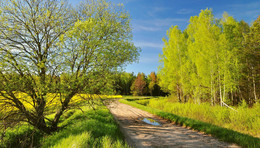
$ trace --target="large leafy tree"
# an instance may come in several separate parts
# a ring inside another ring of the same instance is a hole
[[[219,48],[219,42],[220,29],[217,25],[211,10],[205,9],[207,10],[202,10],[199,16],[195,16],[190,18],[190,23],[187,29],[188,39],[188,54],[192,62],[196,68],[195,69],[191,82],[194,88],[193,94],[197,101],[201,98],[208,97],[210,93],[211,98],[211,102],[214,103],[215,98],[213,97],[216,91],[217,80],[219,72],[219,68],[218,68],[221,56],[219,53],[220,49]]]
[[[187,49],[186,39],[185,36],[178,27],[179,26],[173,26],[175,27],[171,27],[167,33],[168,40],[164,38],[163,40],[165,44],[163,49],[163,53],[161,56],[161,61],[163,62],[163,66],[161,67],[159,71],[159,75],[161,78],[160,86],[166,86],[168,90],[170,90],[174,94],[176,90],[176,93],[180,102],[182,101],[182,96],[183,92],[182,85],[181,81],[184,79],[183,75],[184,73],[183,68],[183,64],[184,66],[186,60],[185,53]]]
[[[1,90],[0,94],[1,104],[1,110],[5,110],[4,120],[10,119],[20,121],[25,121],[44,132],[49,133],[58,129],[58,124],[63,113],[69,108],[72,97],[81,92],[92,92],[101,88],[106,84],[109,79],[109,75],[119,67],[136,60],[138,54],[138,50],[131,41],[131,29],[128,15],[121,6],[111,4],[103,0],[93,1],[85,1],[76,8],[69,7],[65,2],[57,0],[44,0],[40,1],[30,0],[7,0],[1,3],[0,12],[0,49],[1,55],[0,72]],[[49,104],[54,100],[58,100],[59,104],[56,108],[56,113],[53,119],[46,118]],[[58,95],[48,95],[51,91]],[[19,97],[22,92],[26,96]],[[47,119],[50,124],[46,124]]]

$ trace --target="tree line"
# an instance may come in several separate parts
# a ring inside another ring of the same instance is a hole
[[[250,106],[259,101],[259,96],[260,88],[259,84],[260,66],[260,15],[250,27],[244,20],[238,22],[231,16],[226,13],[224,13],[222,18],[218,19],[212,14],[212,10],[207,9],[202,11],[198,16],[192,16],[186,29],[182,31],[176,26],[172,26],[167,32],[167,38],[163,38],[164,43],[163,52],[160,56],[161,61],[158,74],[160,78],[159,85],[172,94],[177,94],[179,102],[186,102],[191,99],[198,103],[204,101],[211,102],[212,105],[217,104],[223,105],[224,103],[233,105],[237,105],[244,100]]]
[[[159,79],[155,72],[151,72],[147,77],[144,73],[139,73],[136,75],[132,74],[134,73],[120,72],[122,73],[118,73],[115,77],[114,86],[113,90],[114,90],[116,94],[125,95],[144,96],[164,96],[169,93],[164,93],[159,85]]]

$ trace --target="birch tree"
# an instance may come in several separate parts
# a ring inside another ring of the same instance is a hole
[[[183,78],[182,79],[183,72],[184,74],[182,67],[185,61],[184,58],[185,58],[186,44],[185,40],[186,40],[184,35],[181,31],[177,26],[172,27],[167,31],[167,35],[168,41],[165,37],[163,40],[164,42],[163,53],[160,58],[161,66],[159,69],[159,73],[158,74],[161,79],[160,83],[158,84],[162,87],[166,87],[171,93],[176,93],[180,102],[182,102],[183,91],[182,88],[182,84],[181,82]]]

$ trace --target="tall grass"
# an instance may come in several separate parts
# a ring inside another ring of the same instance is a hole
[[[148,104],[147,102],[147,106],[154,108],[159,109],[166,112],[172,113],[177,115],[194,119],[202,121],[216,125],[226,128],[234,130],[242,133],[249,134],[253,136],[258,137],[260,138],[260,105],[256,104],[253,108],[249,108],[244,104],[236,108],[237,112],[225,107],[217,106],[211,106],[210,104],[206,103],[199,104],[195,104],[191,102],[185,103],[175,103],[171,102],[171,99],[163,98],[159,98],[161,99],[150,99]]]

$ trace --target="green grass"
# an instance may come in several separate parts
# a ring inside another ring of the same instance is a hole
[[[78,145],[75,147],[114,147],[116,144],[120,147],[128,147],[124,145],[121,133],[119,130],[117,125],[109,111],[104,107],[93,110],[89,110],[82,113],[81,111],[77,111],[70,116],[59,125],[61,126],[65,126],[65,128],[58,132],[46,138],[42,142],[42,148],[53,147],[66,147],[70,145]],[[75,137],[79,140],[78,142],[73,140]],[[105,146],[104,143],[108,143]],[[79,139],[86,139],[82,140]],[[77,142],[74,144],[72,143]],[[72,113],[67,113],[70,114]]]
[[[253,108],[248,108],[245,103],[237,107],[234,107],[237,111],[232,110],[228,108],[217,105],[216,106],[212,106],[208,103],[195,104],[191,102],[185,103],[172,102],[172,99],[164,98],[158,99],[151,99],[146,105],[153,108],[159,109],[163,111],[175,114],[180,116],[194,119],[202,121],[233,130],[246,134],[252,135],[252,136],[260,138],[260,105],[256,104]]]
[[[202,121],[189,118],[176,115],[172,113],[167,112],[154,108],[136,103],[135,101],[120,99],[119,102],[127,104],[133,106],[151,113],[176,123],[177,124],[182,126],[189,127],[195,130],[201,131],[211,135],[223,141],[231,143],[235,143],[243,147],[253,148],[257,148],[260,147],[260,139],[249,135],[245,134],[229,129],[214,125],[214,124],[203,122]]]
[[[31,143],[32,139],[36,139],[34,142],[33,146],[37,147],[48,148],[50,147],[55,148],[77,147],[78,148],[88,147],[105,148],[123,148],[129,146],[123,141],[123,136],[120,131],[117,124],[108,109],[104,106],[96,108],[98,109],[93,110],[87,107],[83,108],[83,112],[79,110],[71,110],[65,113],[62,117],[62,122],[58,125],[64,128],[50,135],[43,135],[38,131],[34,132],[39,135],[32,136],[35,138],[30,138],[33,131],[35,131],[32,126],[26,125],[18,126],[12,129],[7,130],[7,135],[4,140],[0,147],[29,147]],[[25,139],[23,143],[27,145],[21,145],[22,137]]]
[[[38,146],[40,140],[43,135],[42,133],[35,129],[31,126],[27,124],[23,124],[21,125],[17,125],[13,128],[11,128],[7,129],[7,130],[4,137],[3,138],[0,142],[0,148],[21,148],[33,146]],[[1,132],[0,134],[2,134]]]

